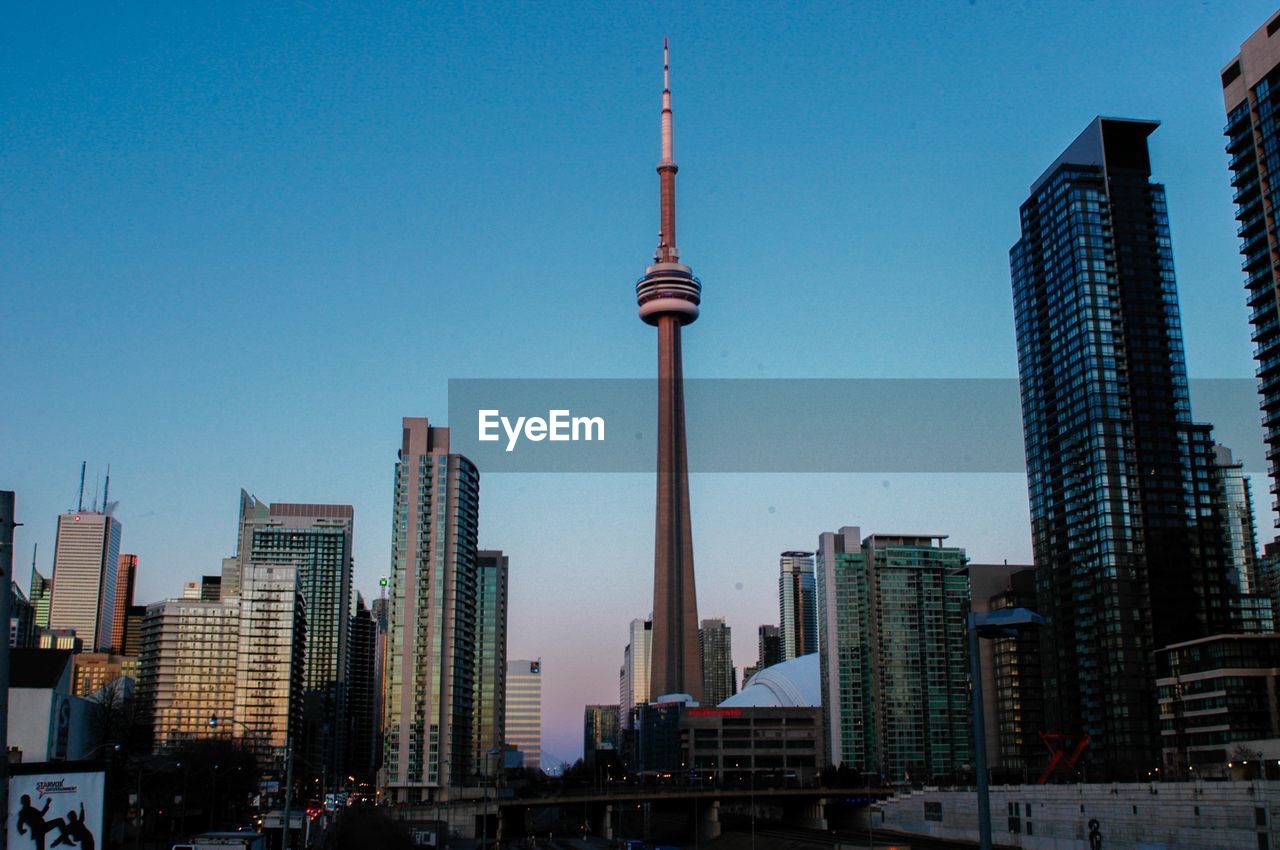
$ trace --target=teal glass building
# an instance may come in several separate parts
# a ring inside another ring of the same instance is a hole
[[[856,526],[820,535],[816,562],[819,627],[820,675],[823,711],[827,724],[828,762],[862,773],[878,774],[886,781],[931,781],[953,777],[971,763],[965,620],[970,599],[965,550],[943,545],[943,535],[869,536],[864,539]]]

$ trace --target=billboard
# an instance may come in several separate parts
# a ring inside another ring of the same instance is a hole
[[[20,772],[9,779],[8,850],[50,850],[57,845],[92,850],[105,847],[104,826],[104,773],[98,769],[59,768],[57,764],[23,765]]]

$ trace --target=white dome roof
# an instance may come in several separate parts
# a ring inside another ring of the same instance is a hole
[[[719,704],[724,707],[816,707],[821,705],[819,654],[815,652],[774,665],[759,671],[748,680],[742,691]]]

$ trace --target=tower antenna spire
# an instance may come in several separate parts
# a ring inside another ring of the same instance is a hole
[[[663,58],[664,87],[662,97],[661,126],[661,159],[657,167],[660,177],[660,223],[659,246],[654,258],[658,262],[678,262],[679,252],[676,246],[675,197],[675,176],[678,169],[674,158],[673,113],[671,101],[668,40],[664,37]]]

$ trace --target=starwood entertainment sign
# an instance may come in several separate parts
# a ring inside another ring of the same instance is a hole
[[[77,770],[52,764],[11,765],[12,774],[9,781],[8,850],[46,850],[55,846],[66,846],[82,848],[104,848],[104,774],[99,770]]]

